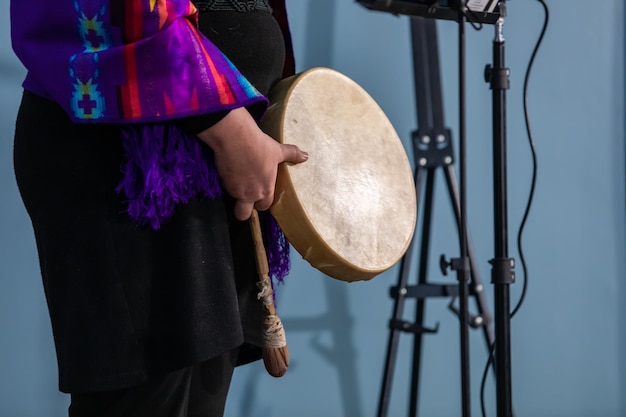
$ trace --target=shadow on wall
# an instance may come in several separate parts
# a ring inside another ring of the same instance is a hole
[[[311,335],[310,344],[313,351],[321,357],[336,370],[338,386],[340,390],[339,396],[342,402],[343,416],[365,416],[361,409],[362,402],[356,362],[357,354],[354,334],[355,320],[348,309],[349,303],[346,283],[324,277],[327,311],[314,317],[292,318],[281,318],[284,325],[291,333],[304,332]],[[260,383],[261,379],[267,377],[265,370],[261,367],[255,367],[246,382],[243,397],[248,400],[243,403],[239,415],[244,416],[263,415],[258,408],[259,401],[256,388]],[[320,341],[325,333],[330,333],[331,346],[325,345]]]

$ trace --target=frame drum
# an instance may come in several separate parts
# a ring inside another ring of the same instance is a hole
[[[328,68],[314,68],[280,81],[269,94],[270,105],[261,126],[265,133],[282,143],[294,144],[310,154],[308,161],[298,165],[280,164],[274,202],[270,210],[290,243],[313,267],[333,278],[344,281],[368,280],[390,268],[399,261],[409,247],[415,229],[416,215],[416,195],[412,169],[400,139],[392,125],[376,102],[356,83],[345,75]]]

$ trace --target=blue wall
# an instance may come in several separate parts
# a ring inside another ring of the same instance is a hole
[[[532,74],[529,95],[530,114],[539,162],[537,193],[522,243],[529,268],[529,287],[525,304],[512,323],[512,366],[514,407],[517,416],[550,417],[615,417],[626,415],[623,393],[626,387],[625,328],[626,307],[618,301],[626,295],[624,231],[625,184],[624,179],[624,8],[622,0],[604,0],[602,9],[591,9],[587,0],[551,1],[552,21]],[[395,268],[371,281],[349,284],[329,279],[298,259],[286,285],[279,289],[279,311],[288,333],[292,364],[285,378],[273,379],[257,364],[237,370],[226,416],[372,416],[376,413],[392,306],[387,289],[397,281]],[[9,49],[8,0],[0,0],[0,105],[0,352],[0,417],[63,417],[68,400],[56,391],[56,373],[51,335],[40,281],[32,232],[14,183],[11,162],[13,125],[23,71]],[[411,131],[416,128],[408,18],[367,10],[349,0],[289,0],[289,6],[299,71],[315,66],[329,66],[343,72],[361,84],[380,104],[408,146]],[[493,299],[487,260],[493,257],[491,142],[491,92],[482,79],[483,66],[491,61],[492,27],[480,32],[467,29],[468,159],[468,213],[471,235],[489,300]],[[511,88],[508,95],[510,254],[519,260],[515,239],[529,193],[531,162],[522,111],[523,74],[543,19],[540,2],[529,0],[511,0],[505,31],[507,42],[507,63],[511,70]],[[460,415],[458,321],[447,309],[447,300],[429,300],[426,321],[430,325],[440,324],[440,333],[427,336],[423,360],[420,413],[433,417]],[[447,123],[458,140],[457,81],[457,26],[451,22],[438,22]],[[436,195],[431,254],[456,257],[459,253],[449,205],[440,177]],[[410,337],[402,335],[389,415],[407,415]],[[471,331],[471,372],[473,412],[479,416],[478,387],[487,355],[482,333]],[[486,396],[489,415],[494,415],[494,378],[488,379]],[[454,277],[442,277],[433,258],[430,280],[451,283]],[[511,287],[513,304],[519,299],[522,279]]]

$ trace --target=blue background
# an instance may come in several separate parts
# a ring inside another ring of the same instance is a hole
[[[537,193],[522,243],[530,271],[527,301],[512,323],[512,353],[513,399],[516,416],[551,417],[614,417],[626,415],[625,304],[620,302],[625,293],[624,72],[624,1],[604,0],[600,7],[585,0],[550,0],[551,23],[532,74],[528,99],[539,164]],[[278,309],[286,328],[292,359],[287,376],[276,380],[268,376],[260,363],[236,370],[226,416],[375,416],[378,401],[392,306],[387,289],[397,282],[396,267],[371,281],[347,284],[323,276],[295,255],[294,270],[278,294]],[[8,0],[0,0],[0,249],[0,417],[62,417],[69,399],[57,391],[54,349],[40,279],[32,230],[15,185],[12,168],[12,135],[24,71],[10,50]],[[350,0],[289,0],[289,10],[299,71],[316,66],[333,67],[357,81],[378,101],[407,146],[416,123],[408,17],[369,11]],[[467,28],[468,158],[468,217],[472,240],[493,313],[489,261],[493,256],[491,113],[491,92],[483,80],[484,65],[491,62],[493,30],[490,26],[479,32]],[[544,17],[540,2],[531,0],[511,0],[505,30],[511,85],[508,96],[510,255],[520,261],[515,239],[529,193],[531,160],[522,111],[522,89],[524,72]],[[441,326],[438,334],[425,336],[419,412],[432,417],[461,415],[458,321],[447,309],[447,300],[428,300],[426,324]],[[458,140],[457,79],[457,25],[452,22],[438,22],[446,121]],[[431,254],[458,257],[458,244],[442,177],[437,183]],[[390,416],[407,415],[410,336],[402,335],[391,399]],[[473,414],[479,415],[479,383],[487,356],[482,332],[471,331],[471,373]],[[489,377],[486,393],[488,414],[495,416],[494,381]],[[430,280],[453,283],[454,276],[443,277],[432,261]],[[519,299],[522,286],[520,278],[511,288],[513,305]],[[407,313],[412,314],[412,302],[407,302]]]

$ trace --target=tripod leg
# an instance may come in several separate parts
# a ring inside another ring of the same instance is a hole
[[[430,245],[430,235],[434,188],[435,168],[429,168],[426,182],[426,186],[422,230],[422,239],[420,245],[420,255],[418,275],[418,285],[423,285],[427,283],[428,262]],[[417,417],[417,412],[422,345],[422,339],[423,335],[419,330],[423,325],[424,317],[425,299],[418,297],[416,302],[415,323],[418,327],[418,332],[414,335],[413,354],[413,361],[411,381],[409,412],[409,417]]]
[[[492,326],[492,319],[488,309],[486,297],[484,291],[484,287],[481,281],[473,248],[469,235],[467,241],[468,253],[470,264],[470,281],[476,301],[478,313],[482,319],[481,325],[487,346],[488,351],[490,351],[495,338]],[[447,164],[444,168],[444,173],[450,198],[453,206],[457,227],[460,227],[460,202],[458,187],[452,166]]]
[[[404,310],[405,294],[401,290],[407,287],[408,280],[415,237],[414,236],[405,254],[402,258],[400,264],[400,269],[398,281],[398,291],[395,299],[392,318],[389,324],[390,332],[388,342],[384,372],[378,408],[377,417],[387,417],[391,388],[393,380],[394,366],[396,360],[400,331],[396,324],[402,320]],[[424,168],[417,168],[415,174],[416,198],[418,208],[420,203],[421,185],[424,179]]]

